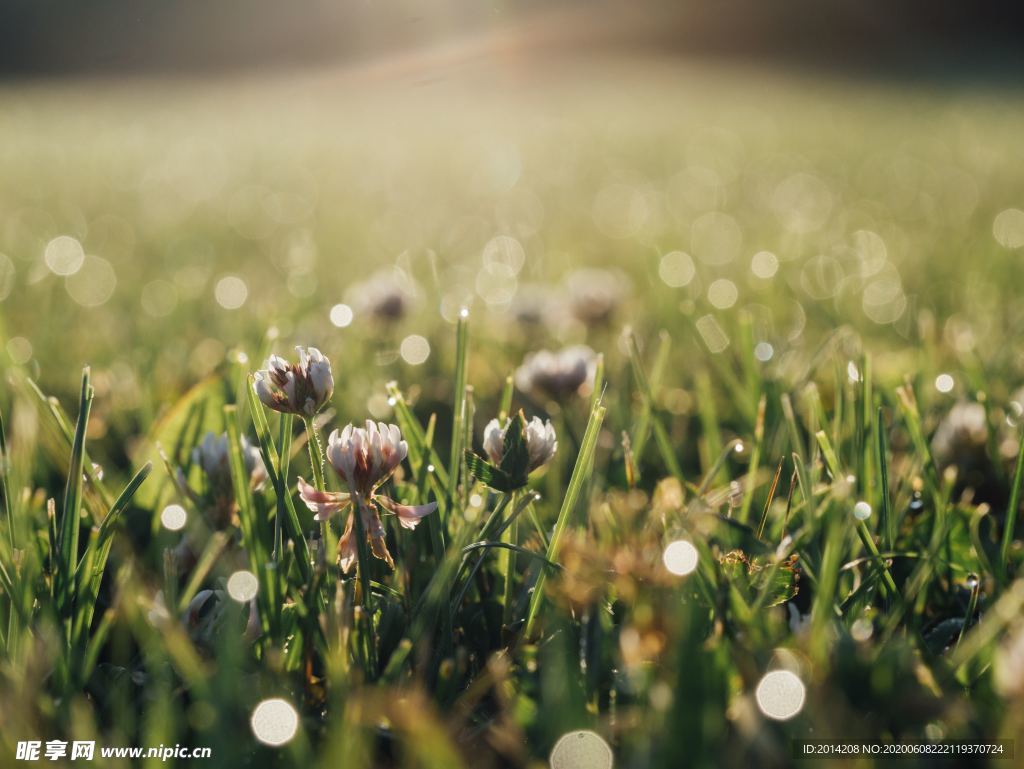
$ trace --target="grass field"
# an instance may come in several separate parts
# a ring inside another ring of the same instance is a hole
[[[573,767],[874,766],[872,756],[794,758],[793,740],[945,744],[1024,737],[1024,582],[1020,511],[1024,367],[1019,277],[1024,250],[1024,100],[1014,91],[931,83],[873,82],[604,58],[456,67],[437,62],[431,78],[388,69],[190,81],[40,81],[0,85],[0,357],[3,361],[0,580],[0,766],[15,765],[19,741],[96,740],[96,766],[161,765],[165,760],[101,757],[100,746],[209,747],[206,765],[229,767]],[[261,402],[250,379],[272,352],[296,363],[295,346],[316,347],[331,361],[333,391],[303,379],[318,413],[281,414]],[[387,468],[387,439],[360,481],[342,460],[358,449],[328,434],[368,419],[398,425],[408,450]],[[305,501],[325,491],[351,491],[363,514],[317,523]],[[1014,766],[1006,754],[906,758],[905,766]],[[519,432],[518,411],[553,428],[558,451],[543,452],[543,433]],[[437,505],[411,530],[382,495],[404,505]],[[494,417],[513,420],[503,437],[484,436]],[[570,349],[559,362],[530,353]]]

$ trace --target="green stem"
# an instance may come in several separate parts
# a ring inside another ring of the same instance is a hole
[[[375,671],[376,664],[373,658],[375,649],[373,625],[373,610],[369,568],[371,556],[362,517],[363,507],[372,504],[357,494],[353,494],[352,514],[354,518],[354,533],[356,537],[357,549],[357,563],[358,577],[361,587],[361,604],[363,609],[364,633],[364,648],[366,648],[368,673],[372,675]]]
[[[303,420],[307,435],[307,442],[314,482],[315,487],[320,491],[326,491],[323,471],[323,457],[322,448],[316,430],[314,423],[313,418],[304,416]]]
[[[1021,490],[1024,479],[1024,437],[1020,443],[1009,503],[1007,510],[1004,530],[999,555],[999,571],[997,575],[1001,585],[1005,585],[1008,581],[1009,573],[1008,562],[1013,539],[1016,520],[1019,513]]]
[[[307,445],[313,477],[314,485],[318,491],[326,491],[325,481],[323,471],[323,452],[314,423],[313,417],[303,416],[303,421],[307,435]],[[320,521],[321,548],[323,561],[326,563],[328,542],[329,524],[326,518]]]

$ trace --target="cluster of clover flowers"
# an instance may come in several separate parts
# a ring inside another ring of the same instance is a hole
[[[406,457],[409,449],[397,425],[367,420],[362,428],[350,423],[329,433],[326,450],[322,455],[313,420],[333,396],[334,382],[330,360],[316,348],[299,346],[297,363],[272,354],[262,369],[253,373],[253,388],[260,401],[270,409],[302,418],[309,432],[313,484],[298,476],[297,487],[299,496],[323,527],[335,515],[347,514],[344,531],[338,541],[338,563],[347,574],[357,565],[361,532],[374,556],[394,567],[380,515],[393,514],[402,528],[414,530],[422,519],[437,509],[437,502],[415,505],[402,504],[380,490]],[[549,463],[559,446],[552,422],[535,416],[528,422],[521,413],[501,421],[493,419],[485,426],[482,443],[487,460],[478,459],[473,468],[483,481],[498,487],[525,485],[527,475]],[[572,346],[555,353],[544,350],[529,355],[516,372],[516,386],[555,397],[578,391],[593,377],[594,352],[585,346]],[[221,524],[231,512],[228,436],[209,433],[193,452],[193,461],[204,471],[211,489],[224,489],[224,498],[213,505],[222,511]],[[242,436],[242,454],[252,487],[260,487],[267,477],[258,449]],[[321,467],[323,455],[347,490],[339,492],[327,491]]]

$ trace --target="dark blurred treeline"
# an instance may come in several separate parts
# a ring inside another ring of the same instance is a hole
[[[977,68],[1006,76],[1019,71],[1024,51],[1024,2],[989,0],[41,0],[0,0],[0,74],[9,76],[163,72],[176,73],[304,65],[328,61],[356,61],[465,38],[498,36],[519,51],[548,48],[555,52],[586,47],[646,49],[684,54],[793,60],[828,67],[844,66]]]

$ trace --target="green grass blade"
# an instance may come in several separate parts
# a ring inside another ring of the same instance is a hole
[[[90,536],[90,543],[82,562],[78,577],[78,589],[75,599],[75,623],[72,637],[81,641],[88,633],[94,615],[95,605],[113,541],[114,527],[128,507],[133,497],[152,471],[152,464],[147,462],[133,477],[115,501],[99,526],[94,528],[95,536]]]
[[[309,549],[285,479],[280,472],[281,464],[271,436],[269,427],[263,407],[256,395],[250,378],[249,387],[246,388],[250,409],[250,414],[253,420],[259,442],[261,455],[277,500],[277,514],[282,517],[284,527],[296,550],[298,566],[304,581],[308,581],[312,573]]]
[[[876,428],[877,436],[877,449],[879,472],[879,488],[881,528],[884,549],[889,550],[893,549],[896,536],[896,522],[891,508],[889,486],[886,432],[884,422],[883,410],[880,406],[877,411]]]
[[[450,472],[446,498],[449,510],[455,500],[459,483],[464,476],[463,466],[464,462],[463,452],[465,444],[465,435],[467,412],[468,342],[468,312],[464,310],[459,315],[456,331],[456,351],[454,385],[454,396],[452,430],[452,443],[448,467]]]
[[[55,575],[57,607],[58,612],[67,622],[66,631],[70,640],[75,578],[77,568],[84,471],[86,433],[94,392],[90,382],[90,371],[87,366],[83,372],[79,405],[79,413],[74,435],[67,479],[58,527],[57,546],[58,550]]]
[[[11,500],[9,495],[7,478],[9,470],[9,457],[6,439],[6,435],[2,412],[0,410],[0,508],[6,521],[8,529],[8,540],[12,552],[16,548],[15,525],[12,510]]]
[[[555,563],[561,539],[584,486],[593,468],[593,461],[597,445],[598,436],[606,413],[606,407],[598,403],[591,412],[581,445],[551,539],[547,546],[546,559]],[[541,570],[538,574],[531,597],[526,620],[525,635],[530,638],[540,608],[543,602],[545,575],[545,571]]]
[[[1003,585],[1008,581],[1009,571],[1008,561],[1013,539],[1016,521],[1019,515],[1022,484],[1024,486],[1024,438],[1021,438],[1019,446],[1009,502],[1007,509],[1006,518],[999,554],[998,575],[1000,581]]]

